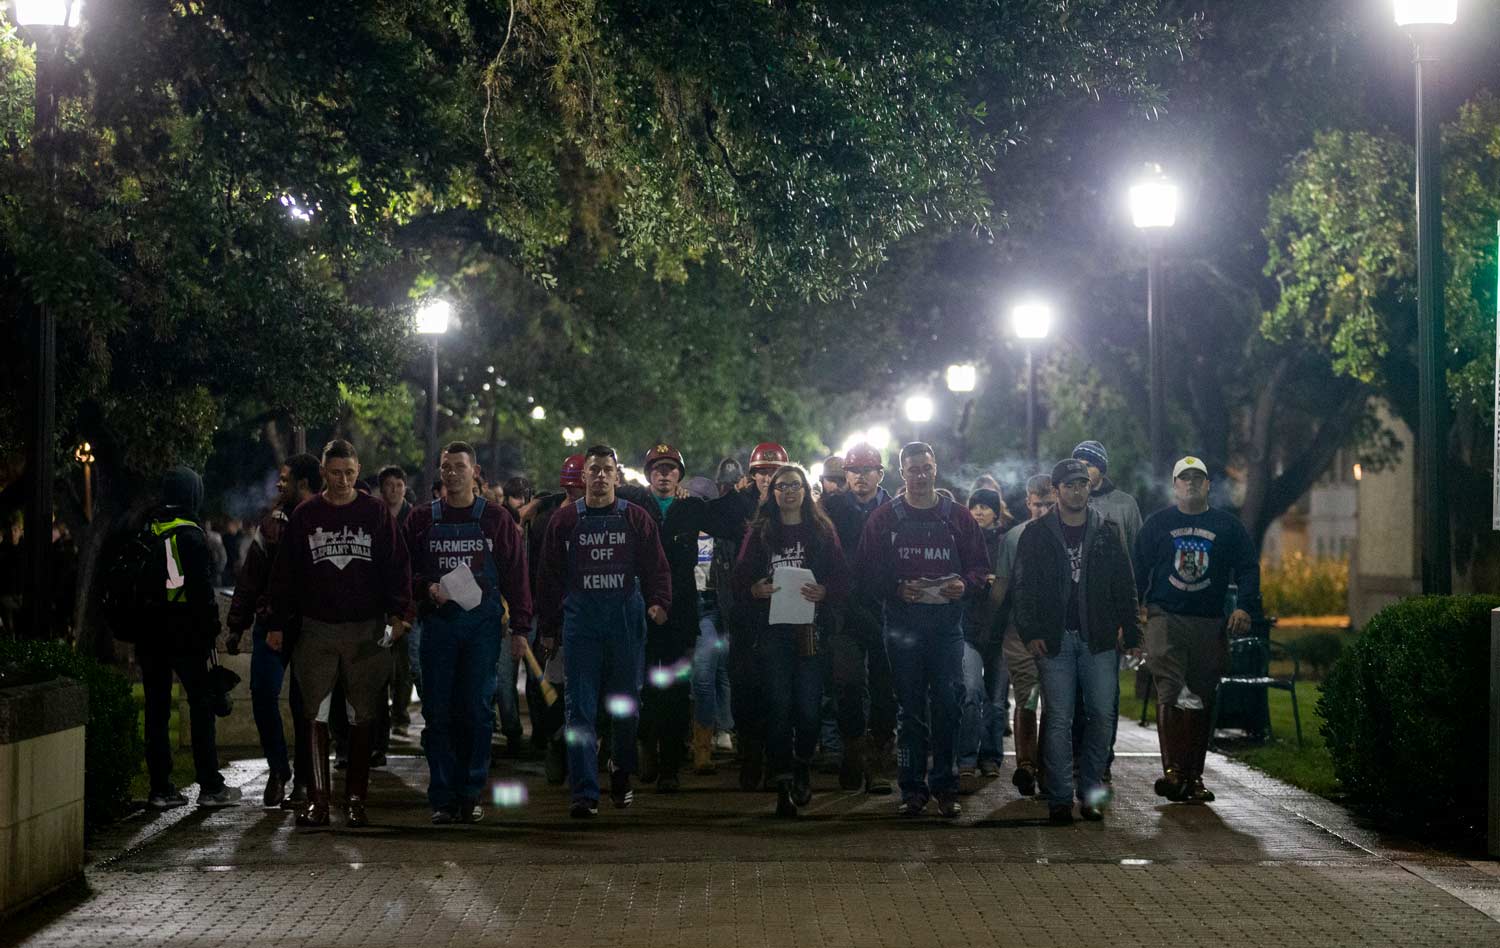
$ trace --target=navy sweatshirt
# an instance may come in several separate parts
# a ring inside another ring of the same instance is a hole
[[[1235,516],[1213,507],[1200,514],[1185,514],[1174,506],[1160,510],[1145,521],[1138,536],[1134,558],[1138,598],[1149,606],[1157,606],[1170,613],[1203,617],[1223,616],[1227,587],[1232,581],[1238,584],[1238,607],[1255,617],[1261,614],[1260,576],[1257,552],[1246,530]]]

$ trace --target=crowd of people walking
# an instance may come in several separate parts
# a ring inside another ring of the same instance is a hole
[[[992,477],[960,496],[943,488],[933,447],[909,442],[892,457],[864,443],[826,461],[816,481],[775,442],[756,445],[746,470],[726,458],[711,477],[690,477],[682,453],[662,442],[644,456],[645,486],[625,483],[616,449],[598,444],[562,462],[557,491],[536,493],[524,477],[487,485],[466,442],[445,446],[430,500],[415,499],[399,466],[364,480],[356,446],[337,440],[280,466],[277,501],[245,541],[227,620],[230,652],[249,646],[253,713],[270,773],[260,803],[294,811],[297,826],[367,826],[370,768],[384,762],[392,733],[407,734],[413,685],[419,694],[432,823],[479,823],[495,793],[490,775],[498,709],[506,754],[545,753],[549,783],[566,784],[569,814],[594,819],[605,795],[616,809],[630,808],[638,785],[677,792],[684,772],[715,773],[715,753],[734,751],[741,788],[775,792],[775,814],[792,819],[812,800],[815,761],[833,750],[842,791],[894,797],[895,816],[954,818],[978,782],[1004,775],[1006,736],[1015,741],[1011,783],[1023,798],[1043,794],[1052,824],[1106,818],[1122,667],[1146,664],[1158,695],[1162,771],[1152,790],[1168,802],[1211,803],[1202,770],[1229,636],[1246,632],[1260,608],[1258,557],[1237,518],[1209,506],[1209,471],[1200,459],[1184,456],[1172,470],[1172,504],[1144,519],[1135,500],[1109,481],[1107,448],[1092,440],[1025,484],[1025,516],[1017,522]],[[134,642],[145,685],[150,804],[165,808],[188,802],[172,784],[167,722],[174,673],[188,694],[199,805],[231,805],[241,796],[219,773],[214,745],[214,649],[221,635],[214,591],[221,568],[197,524],[202,479],[181,466],[167,473],[147,537],[165,550],[161,604]],[[283,686],[289,687],[294,746],[286,746],[280,709]],[[517,689],[523,672],[532,746],[527,748]],[[900,488],[887,493],[887,461],[896,465]],[[345,774],[336,800],[331,772],[334,757]]]

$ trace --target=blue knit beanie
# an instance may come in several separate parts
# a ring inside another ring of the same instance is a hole
[[[1072,452],[1072,457],[1098,468],[1101,473],[1107,472],[1108,466],[1108,458],[1106,449],[1100,442],[1093,440],[1086,440],[1077,445]]]

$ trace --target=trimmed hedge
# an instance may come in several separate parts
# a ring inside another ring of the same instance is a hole
[[[130,808],[131,784],[144,759],[144,746],[138,730],[138,707],[127,679],[117,670],[78,653],[65,641],[0,640],[0,664],[14,663],[26,671],[34,670],[76,679],[89,688],[85,754],[85,824],[90,831],[119,817]]]
[[[1383,821],[1411,830],[1484,834],[1487,784],[1490,612],[1500,606],[1500,596],[1431,597],[1410,598],[1387,607],[1369,621],[1359,638],[1348,645],[1323,684],[1318,708],[1336,776],[1353,801]]]

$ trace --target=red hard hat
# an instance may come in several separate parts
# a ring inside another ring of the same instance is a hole
[[[653,466],[661,460],[669,460],[676,464],[681,472],[685,475],[685,463],[681,452],[665,442],[656,444],[646,455],[643,465],[644,470],[649,474]]]
[[[586,457],[581,454],[574,454],[565,459],[560,472],[559,485],[565,488],[572,487],[581,488],[585,487],[583,476]]]
[[[780,444],[773,442],[765,442],[756,446],[750,457],[750,471],[754,472],[758,469],[776,468],[789,463],[789,456],[785,450]]]
[[[850,448],[844,459],[843,465],[846,470],[852,467],[858,467],[883,468],[883,460],[880,452],[868,444],[861,443]]]

